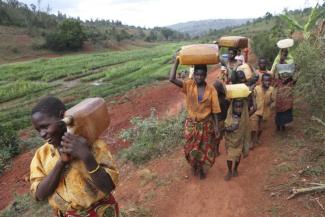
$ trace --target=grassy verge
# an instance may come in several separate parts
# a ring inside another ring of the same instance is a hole
[[[31,216],[35,217],[39,217],[50,216],[52,211],[47,202],[41,203],[43,202],[37,202],[28,194],[18,196],[16,195],[14,200],[4,211],[0,212],[0,216],[3,217],[31,217]]]
[[[155,110],[153,109],[149,118],[144,119],[140,117],[136,117],[131,120],[133,127],[130,128],[121,132],[121,138],[130,142],[131,142],[130,148],[120,151],[119,155],[121,159],[131,161],[136,164],[142,164],[161,155],[169,152],[178,145],[183,144],[183,123],[185,119],[185,112],[182,112],[179,116],[170,118],[165,120],[159,121]]]

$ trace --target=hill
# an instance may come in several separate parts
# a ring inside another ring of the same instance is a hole
[[[224,28],[229,27],[239,26],[248,22],[252,20],[253,19],[210,19],[208,20],[193,21],[182,23],[180,23],[168,26],[167,27],[176,31],[178,31],[182,33],[186,33],[192,36],[198,36],[202,35],[206,33],[210,30],[216,29],[216,30]]]
[[[47,39],[59,32],[63,24],[69,20],[80,23],[83,33],[84,42],[82,47],[74,51],[113,50],[119,50],[131,47],[145,46],[149,43],[164,42],[168,41],[183,40],[189,37],[188,36],[165,27],[145,28],[133,26],[125,25],[119,20],[90,20],[82,21],[78,18],[71,18],[66,15],[59,12],[55,15],[50,13],[50,10],[44,11],[38,8],[34,4],[28,5],[15,0],[5,0],[0,2],[0,64],[13,61],[22,60],[43,56],[53,55],[49,48],[56,50],[60,50],[52,47],[48,46]],[[69,30],[74,28],[67,28]]]

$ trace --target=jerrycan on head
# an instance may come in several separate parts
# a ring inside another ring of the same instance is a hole
[[[179,52],[179,53],[177,57],[179,60],[181,65],[192,65],[205,64],[203,65],[217,64],[220,62],[219,57],[219,50],[217,45],[215,44],[193,44],[191,45],[183,46]]]
[[[229,85],[226,85],[226,88],[227,98],[231,99],[240,98],[244,98],[248,97],[251,92],[246,84],[233,84]]]
[[[83,137],[87,140],[89,144],[93,144],[98,137],[107,129],[110,123],[110,119],[105,101],[104,99],[100,98],[88,98],[76,105],[66,111],[64,117],[63,121],[66,123],[67,127],[69,133],[75,134]]]

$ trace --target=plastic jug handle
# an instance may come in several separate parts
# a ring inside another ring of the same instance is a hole
[[[69,117],[65,117],[61,120],[67,125],[67,132],[71,134],[74,134],[75,130],[75,128],[73,126],[73,117],[71,116],[67,116]]]

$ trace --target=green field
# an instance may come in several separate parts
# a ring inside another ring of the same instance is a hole
[[[39,59],[32,61],[10,64],[0,65],[0,124],[12,124],[16,130],[22,129],[30,125],[30,112],[32,107],[40,97],[51,94],[60,97],[69,106],[74,105],[84,98],[97,96],[102,97],[107,97],[121,94],[135,87],[159,80],[166,79],[171,66],[170,61],[175,50],[180,47],[183,43],[168,43],[145,48],[141,48],[125,51],[107,52],[91,54],[73,55],[49,59]]]

